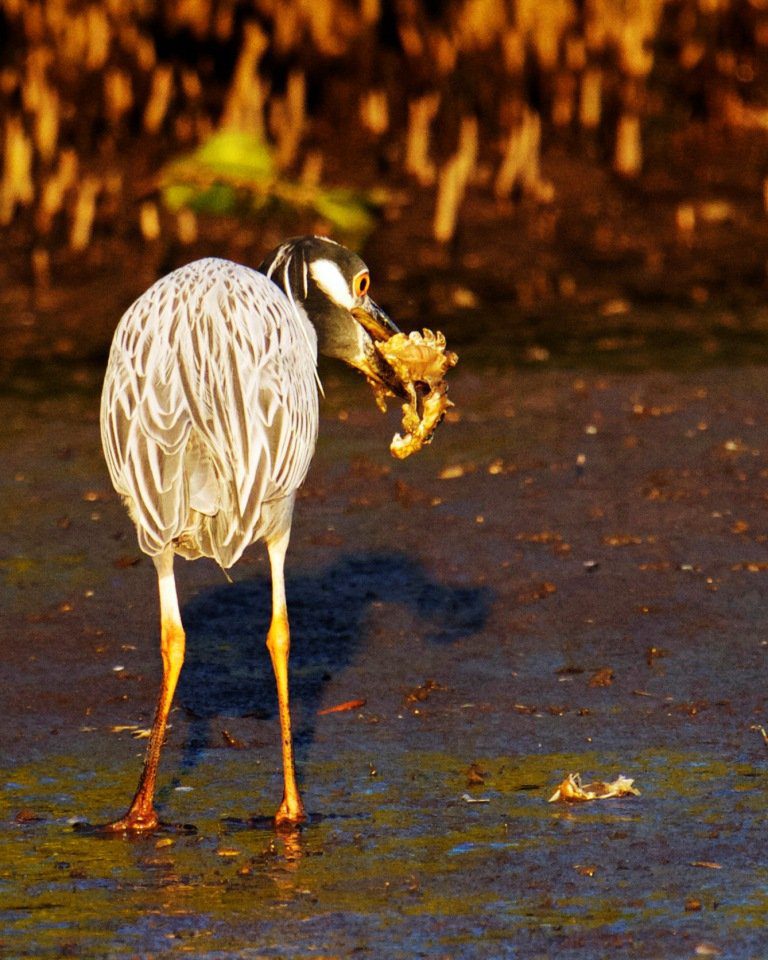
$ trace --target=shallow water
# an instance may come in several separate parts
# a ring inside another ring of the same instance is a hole
[[[160,773],[159,810],[167,822],[194,825],[196,833],[166,830],[142,839],[105,838],[75,828],[80,821],[98,824],[121,812],[135,785],[144,744],[131,735],[149,725],[158,679],[154,570],[141,556],[100,458],[94,391],[0,399],[1,515],[0,590],[4,655],[0,845],[0,953],[8,956],[405,957],[764,956],[768,950],[763,842],[768,748],[756,726],[765,722],[766,594],[765,500],[768,495],[768,369],[753,366],[610,372],[584,364],[570,371],[547,362],[489,377],[477,366],[457,370],[452,392],[459,416],[442,426],[431,448],[401,465],[385,449],[398,417],[377,414],[362,383],[329,374],[320,446],[297,511],[288,569],[288,596],[293,630],[292,673],[299,776],[311,820],[298,834],[276,834],[268,824],[281,792],[274,691],[262,638],[270,608],[266,562],[259,547],[250,552],[229,585],[212,564],[178,564],[189,649]],[[640,797],[573,806],[546,803],[561,778],[578,770],[586,780],[634,776]],[[317,711],[352,700],[366,700],[355,710],[321,715]]]
[[[250,808],[252,793],[274,788],[273,777],[229,754],[206,754],[188,792],[180,785],[168,799],[174,813],[197,824],[195,836],[164,832],[141,840],[103,839],[73,832],[67,821],[84,809],[106,814],[110,806],[105,784],[131,779],[113,763],[83,772],[81,757],[55,757],[56,762],[23,766],[3,788],[7,798],[42,815],[45,821],[7,826],[2,835],[3,945],[8,956],[59,956],[69,944],[76,955],[128,957],[191,951],[196,956],[324,956],[357,953],[387,956],[600,955],[617,948],[630,955],[691,956],[706,940],[721,944],[728,956],[761,955],[767,871],[753,861],[763,833],[764,784],[754,771],[738,770],[714,755],[651,751],[617,756],[588,754],[482,757],[487,784],[468,793],[460,756],[399,749],[371,777],[354,746],[346,756],[301,765],[312,809],[325,812],[297,835],[276,835],[268,828],[248,827],[235,817]],[[642,771],[642,797],[571,808],[545,803],[553,772],[598,767]],[[380,756],[377,746],[368,742],[368,753]],[[234,813],[222,820],[221,804]]]

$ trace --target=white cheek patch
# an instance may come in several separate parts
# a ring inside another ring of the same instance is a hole
[[[310,263],[309,268],[313,278],[319,287],[332,301],[341,306],[350,310],[354,304],[354,299],[349,287],[348,282],[334,262],[326,259],[320,259]]]

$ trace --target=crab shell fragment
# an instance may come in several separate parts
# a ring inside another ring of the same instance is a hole
[[[402,424],[404,435],[396,433],[390,445],[390,450],[395,457],[403,459],[430,443],[435,430],[443,418],[446,410],[454,404],[447,398],[447,384],[444,379],[447,371],[459,361],[457,355],[446,349],[445,335],[424,329],[422,334],[415,330],[409,334],[398,333],[388,340],[376,342],[376,348],[408,395],[408,400],[403,406]],[[379,409],[386,410],[386,397],[393,395],[385,386],[371,382]],[[417,390],[419,386],[428,388],[422,397]]]
[[[634,785],[634,780],[621,775],[611,782],[596,781],[592,783],[582,784],[580,774],[576,773],[567,776],[557,788],[548,802],[552,803],[557,801],[574,802],[585,802],[595,800],[629,796],[637,796],[641,793]]]

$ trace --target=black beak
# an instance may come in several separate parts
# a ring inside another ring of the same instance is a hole
[[[369,297],[365,297],[361,307],[354,307],[351,312],[353,316],[361,325],[375,342],[386,340],[400,332],[398,328],[384,311]]]
[[[411,395],[399,379],[393,369],[384,359],[375,347],[375,341],[385,341],[401,332],[388,315],[369,297],[365,297],[361,306],[352,308],[351,314],[369,335],[372,341],[363,361],[358,367],[370,381],[384,386],[389,391],[402,399],[408,399]]]

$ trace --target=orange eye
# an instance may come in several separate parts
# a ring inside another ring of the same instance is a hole
[[[368,272],[362,272],[355,277],[353,281],[353,289],[356,297],[364,297],[368,291],[370,284],[370,276]]]

